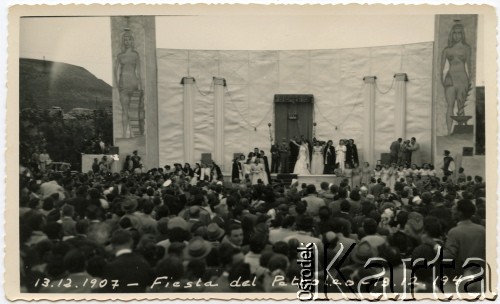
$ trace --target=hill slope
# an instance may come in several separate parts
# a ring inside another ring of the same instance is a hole
[[[31,106],[33,101],[39,108],[48,108],[54,106],[62,107],[66,112],[74,107],[95,109],[96,105],[96,98],[98,108],[109,108],[112,103],[112,87],[82,67],[64,63],[32,59],[27,59],[21,58],[19,62],[20,80],[20,108]]]

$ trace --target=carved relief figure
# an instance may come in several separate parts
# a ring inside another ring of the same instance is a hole
[[[122,126],[123,138],[132,137],[143,134],[144,122],[144,112],[142,98],[142,92],[143,88],[140,74],[141,66],[139,53],[134,48],[134,38],[130,30],[126,29],[122,35],[121,46],[121,52],[117,55],[115,65],[115,82],[118,86],[120,103],[122,107]],[[126,136],[129,130],[131,136]],[[130,105],[133,104],[133,112]]]
[[[467,44],[463,25],[459,23],[455,23],[450,31],[448,41],[448,46],[443,49],[441,60],[441,80],[444,87],[445,97],[447,104],[446,119],[448,135],[452,134],[452,129],[455,104],[457,105],[457,109],[456,116],[465,116],[465,111],[466,101],[471,85],[470,72],[471,74],[471,47]],[[445,75],[445,65],[447,61],[449,64],[449,68]],[[461,124],[464,123],[460,120],[456,120]]]

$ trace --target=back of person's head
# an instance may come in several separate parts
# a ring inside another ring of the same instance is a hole
[[[350,193],[350,199],[352,199],[354,201],[359,201],[361,198],[360,191],[357,189],[353,189]]]
[[[63,217],[64,216],[73,217],[74,213],[74,207],[72,205],[66,204],[62,207],[61,212]]]
[[[382,246],[380,252],[381,257],[383,257],[391,267],[395,267],[401,264],[402,264],[401,253],[399,249],[395,246]]]
[[[339,187],[336,185],[334,184],[329,187],[331,188],[329,188],[331,193],[333,194],[337,194],[338,190],[339,192]]]
[[[250,267],[250,265],[244,262],[240,262],[236,264],[235,264],[229,272],[228,281],[232,282],[239,279],[242,282],[252,280],[253,275],[252,274]]]
[[[314,222],[313,218],[309,215],[302,215],[298,217],[297,216],[297,221],[296,226],[297,230],[305,231],[309,231],[308,232],[312,230],[314,223]]]
[[[349,212],[351,207],[351,205],[349,201],[344,199],[344,200],[341,201],[340,206],[340,210],[343,212]]]
[[[167,252],[168,256],[173,256],[182,257],[185,247],[186,249],[186,244],[183,242],[171,242],[170,246],[168,248]]]
[[[334,233],[341,233],[346,237],[348,237],[351,233],[351,223],[347,220],[343,218],[335,218],[332,222],[331,228]]]
[[[375,235],[377,232],[377,222],[372,218],[366,218],[363,222],[363,228],[366,235]]]
[[[251,237],[249,241],[249,245],[250,251],[254,253],[259,254],[263,251],[266,246],[267,238],[267,236],[259,233],[256,233]]]
[[[300,201],[295,204],[295,210],[298,215],[304,215],[307,209],[307,205],[305,201]]]
[[[46,224],[43,230],[49,239],[61,239],[62,237],[62,226],[60,223],[56,222],[50,222]]]
[[[64,257],[63,262],[66,269],[69,273],[76,273],[85,271],[87,262],[85,256],[81,250],[77,249],[71,249]]]
[[[42,207],[43,210],[48,211],[52,210],[54,207],[54,199],[50,196],[43,200]]]
[[[338,195],[339,199],[342,199],[347,198],[348,192],[346,188],[339,188]]]
[[[377,210],[372,210],[368,215],[368,217],[374,220],[377,224],[377,226],[379,222],[380,224],[381,218],[381,213]]]
[[[331,215],[331,211],[329,207],[325,206],[321,206],[319,209],[318,214],[321,221],[325,222],[329,220]]]
[[[190,233],[182,228],[180,227],[175,227],[170,229],[169,229],[167,235],[168,233],[168,238],[170,241],[171,242],[183,242],[189,240],[190,236]]]
[[[190,276],[194,279],[202,278],[205,275],[207,266],[205,260],[201,259],[193,259],[188,262],[186,269]]]
[[[287,256],[283,254],[274,254],[270,259],[268,263],[268,267],[269,271],[274,272],[272,271],[279,270],[286,271],[289,263]]]
[[[76,233],[79,234],[86,235],[89,227],[89,224],[87,220],[83,219],[76,221],[75,227]]]
[[[328,188],[329,184],[330,183],[323,181],[325,182],[321,182],[320,184],[320,188],[325,191],[327,191],[329,187]]]
[[[143,199],[141,204],[141,208],[143,212],[143,213],[148,215],[151,214],[154,208],[154,204],[151,200],[147,199]]]
[[[307,184],[306,193],[309,194],[315,194],[316,192],[316,188],[314,184],[309,184],[308,186]]]
[[[288,255],[289,251],[288,245],[286,242],[282,241],[277,241],[279,242],[274,243],[272,247],[272,251],[275,253],[279,253],[283,254]]]
[[[184,277],[184,267],[181,259],[175,256],[169,256],[159,262],[158,263],[155,270],[157,277],[163,276],[167,276],[173,281],[178,281]]]
[[[120,229],[116,229],[118,230],[114,231],[111,237],[111,244],[116,247],[117,246],[123,246],[127,245],[132,244],[132,237],[131,233],[126,230]]]
[[[221,243],[219,247],[219,256],[221,264],[222,267],[231,265],[233,260],[233,256],[236,252],[236,248],[234,248],[231,244],[225,243]]]
[[[475,206],[474,205],[471,200],[466,199],[462,199],[457,202],[456,208],[458,212],[460,212],[462,219],[469,219],[475,214],[476,210]]]
[[[443,233],[441,221],[436,217],[434,216],[426,216],[423,221],[423,228],[427,235],[433,238],[439,238],[441,237]]]
[[[295,216],[293,216],[289,215],[285,217],[282,222],[282,228],[288,228],[292,227],[295,222]]]

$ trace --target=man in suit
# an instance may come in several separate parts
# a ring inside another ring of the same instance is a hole
[[[468,258],[473,258],[484,259],[486,255],[486,247],[485,249],[486,240],[485,227],[481,225],[476,224],[471,221],[472,216],[476,213],[476,208],[472,201],[466,199],[458,200],[457,205],[452,208],[452,214],[455,219],[458,220],[457,226],[449,230],[446,241],[444,245],[444,257],[455,260],[456,269],[459,273],[465,270],[461,267]],[[478,273],[475,269],[473,273]]]
[[[264,164],[265,169],[267,177],[268,177],[268,182],[271,183],[271,177],[269,168],[269,164],[268,159],[263,150],[260,150],[260,156]]]
[[[394,163],[398,163],[398,157],[401,146],[402,138],[398,138],[396,141],[392,142],[390,146],[390,150],[391,164]]]
[[[280,166],[280,172],[283,173],[288,173],[290,172],[289,167],[289,158],[290,150],[285,138],[283,138],[283,140],[279,148]]]
[[[355,167],[359,166],[359,163],[358,152],[356,144],[355,144],[353,139],[349,139],[348,142],[348,147],[349,145],[351,152],[351,156],[350,161],[353,169],[354,166]]]
[[[119,229],[114,232],[111,238],[111,243],[114,250],[114,260],[107,264],[103,271],[103,278],[108,280],[108,284],[101,290],[104,292],[129,293],[137,293],[144,292],[149,285],[150,287],[154,279],[154,273],[148,262],[141,256],[132,252],[133,242],[132,236],[128,231]],[[118,280],[118,286],[113,286],[113,280]]]
[[[324,169],[323,174],[332,174],[335,167],[336,159],[336,155],[335,148],[333,145],[333,141],[329,140],[326,145],[323,152],[324,164]]]
[[[289,147],[290,154],[289,159],[289,170],[292,171],[295,166],[295,162],[296,163],[299,151],[299,147],[291,141],[290,140]],[[295,135],[293,138],[293,141],[297,142],[297,138]]]
[[[270,151],[271,153],[271,172],[274,173],[278,173],[279,166],[280,160],[280,155],[279,148],[278,144],[273,144]]]

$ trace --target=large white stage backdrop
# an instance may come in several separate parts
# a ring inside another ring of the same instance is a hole
[[[366,133],[367,99],[374,100],[374,160],[380,159],[380,154],[389,152],[390,143],[402,134],[407,138],[416,137],[421,147],[422,161],[431,161],[432,141],[432,76],[433,42],[405,45],[329,50],[271,51],[230,51],[157,49],[159,154],[160,165],[192,160],[197,163],[201,158],[201,153],[223,153],[221,165],[226,172],[230,170],[233,153],[241,152],[246,154],[255,147],[261,148],[270,156],[270,135],[268,123],[274,124],[274,94],[314,94],[314,114],[313,121],[317,124],[314,135],[321,140],[332,139],[336,146],[340,138],[351,138],[355,140],[361,157],[365,148],[363,137]],[[393,75],[405,72],[409,80],[401,87]],[[185,120],[192,125],[192,141],[186,140],[184,124]],[[376,76],[375,85],[367,83],[362,79],[367,76]],[[225,78],[226,86],[222,86],[218,78]],[[406,128],[400,131],[401,121],[405,122]],[[185,141],[193,147],[185,150]],[[195,81],[182,81],[191,76]],[[401,103],[406,103],[401,115]],[[222,125],[215,122],[222,118]],[[223,143],[216,148],[215,142]],[[216,107],[215,100],[221,104]]]

